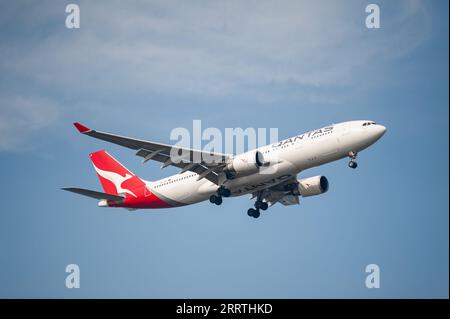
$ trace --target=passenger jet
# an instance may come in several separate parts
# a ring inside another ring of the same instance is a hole
[[[299,204],[299,198],[317,195],[327,192],[330,184],[325,176],[320,176],[298,179],[297,175],[307,169],[344,158],[350,158],[348,166],[353,169],[357,168],[356,158],[358,153],[370,146],[380,139],[386,131],[385,127],[372,121],[362,120],[334,124],[296,136],[237,155],[230,155],[185,148],[154,142],[130,138],[94,130],[79,123],[73,123],[80,133],[135,150],[137,155],[143,158],[144,163],[150,160],[161,162],[163,168],[171,165],[182,169],[178,174],[156,181],[145,181],[131,172],[104,150],[90,154],[90,158],[103,188],[104,192],[100,192],[81,188],[64,188],[62,189],[97,199],[99,207],[123,207],[131,210],[149,208],[167,208],[193,204],[207,200],[216,205],[221,205],[224,198],[251,194],[255,200],[254,207],[247,210],[249,217],[258,218],[260,213],[276,203],[287,205]]]

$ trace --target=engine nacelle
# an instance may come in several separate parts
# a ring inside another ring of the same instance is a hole
[[[227,164],[224,170],[229,178],[233,178],[237,176],[246,176],[252,174],[257,173],[262,166],[266,166],[267,164],[262,153],[258,151],[250,151],[236,156]]]
[[[297,190],[299,194],[300,195],[304,197],[312,196],[322,194],[328,191],[329,186],[329,182],[325,176],[315,176],[313,177],[307,178],[299,180],[298,181],[298,188]]]

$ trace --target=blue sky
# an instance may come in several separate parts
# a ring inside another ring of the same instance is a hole
[[[365,29],[367,1],[338,1],[235,1],[219,2],[149,1],[77,1],[81,10],[81,29],[65,29],[65,1],[19,1],[0,4],[0,149],[3,200],[0,218],[0,297],[30,297],[247,298],[416,298],[448,297],[449,246],[448,190],[448,84],[448,1],[378,1],[381,11],[381,29]],[[304,172],[300,176],[326,175],[331,183],[329,193],[301,200],[300,206],[273,206],[256,221],[245,214],[252,203],[247,197],[226,200],[220,208],[206,203],[169,210],[127,212],[121,209],[99,209],[95,201],[60,191],[60,187],[77,186],[101,190],[87,154],[104,148],[144,179],[155,180],[176,172],[172,167],[161,170],[155,162],[142,165],[132,151],[78,135],[70,123],[79,121],[99,129],[166,143],[174,127],[191,127],[193,119],[201,119],[204,127],[278,127],[280,139],[335,122],[356,119],[371,119],[386,125],[389,130],[377,144],[360,154],[358,170],[348,169],[346,159]],[[376,262],[381,268],[381,289],[365,288],[365,265]],[[65,288],[65,267],[74,262],[81,268],[81,289]]]

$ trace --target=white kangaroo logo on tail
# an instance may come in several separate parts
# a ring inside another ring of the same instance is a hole
[[[124,177],[119,174],[115,173],[116,172],[105,171],[98,168],[93,164],[94,168],[99,175],[104,178],[108,180],[114,184],[117,192],[118,194],[125,193],[129,194],[137,198],[137,197],[134,193],[127,189],[121,187],[122,183],[129,179],[133,177],[134,176],[126,173]]]

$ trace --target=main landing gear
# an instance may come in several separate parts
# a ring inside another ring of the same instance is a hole
[[[221,205],[223,201],[222,197],[228,197],[231,195],[231,191],[223,186],[220,186],[217,191],[217,194],[214,194],[210,196],[210,202],[217,205]]]
[[[261,200],[261,195],[259,195],[254,205],[255,208],[250,208],[247,212],[248,216],[256,218],[260,217],[260,210],[264,211],[268,209],[268,203]],[[217,191],[216,194],[212,194],[209,199],[212,204],[221,205],[223,201],[223,197],[228,197],[231,195],[231,191],[223,186],[220,186]]]
[[[262,200],[257,200],[254,205],[256,209],[260,209],[264,211],[268,209],[268,203],[264,202],[260,201]]]
[[[264,211],[268,209],[268,203],[264,202],[260,200],[257,200],[254,205],[255,207],[255,209],[251,208],[247,211],[248,216],[256,218],[260,217],[260,210],[262,210]]]
[[[355,160],[357,156],[357,152],[355,152],[351,151],[351,153],[350,151],[348,155],[350,159],[350,160],[348,164],[349,167],[353,169],[356,169],[358,165],[356,161]]]
[[[214,194],[212,195],[211,195],[209,199],[211,203],[218,205],[221,205],[223,201],[221,196],[219,196]]]
[[[260,214],[260,211],[256,209],[250,208],[247,212],[248,216],[256,218],[259,218]]]

